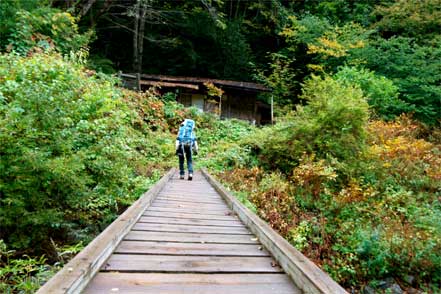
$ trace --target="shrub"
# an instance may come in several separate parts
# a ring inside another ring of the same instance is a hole
[[[441,47],[440,37],[434,38],[429,45],[418,45],[413,38],[397,37],[393,37],[389,39],[379,39],[370,42],[370,44],[356,53],[350,58],[363,60],[366,67],[392,80],[399,89],[400,94],[399,98],[410,106],[406,111],[414,114],[415,118],[425,123],[439,126],[441,115],[441,88],[440,84],[441,80]]]
[[[88,238],[109,222],[151,183],[144,176],[159,177],[147,167],[160,166],[161,158],[170,157],[171,150],[162,149],[161,144],[172,142],[166,135],[157,136],[147,128],[136,128],[135,122],[139,120],[138,114],[124,103],[122,91],[114,86],[116,80],[104,75],[88,76],[87,71],[79,65],[62,59],[59,55],[35,54],[29,57],[11,55],[0,55],[0,140],[2,144],[0,151],[0,237],[12,248],[37,253],[45,252],[50,260],[54,258],[54,250],[49,239],[73,241]],[[155,105],[161,107],[160,102],[150,99],[150,104],[143,109],[150,110]]]
[[[257,142],[254,146],[260,150],[260,158],[267,166],[280,169],[289,174],[298,163],[303,154],[316,154],[317,158],[334,158],[340,161],[359,158],[365,148],[366,127],[368,115],[368,106],[360,89],[356,87],[346,85],[329,77],[322,78],[314,76],[305,83],[302,98],[309,103],[304,107],[299,107],[296,113],[276,127],[273,133],[269,133],[262,143]]]
[[[85,48],[92,38],[93,30],[84,34],[80,34],[74,17],[68,13],[55,9],[47,7],[43,7],[31,11],[19,10],[16,13],[15,26],[11,28],[8,38],[9,46],[9,50],[13,50],[21,54],[27,54],[33,48],[38,51],[56,50],[64,54],[68,54],[71,52],[76,52],[83,48]]]
[[[369,104],[374,114],[383,119],[390,120],[401,114],[410,110],[410,108],[408,104],[398,98],[398,87],[390,80],[382,76],[378,76],[373,72],[363,68],[359,69],[345,66],[339,69],[334,78],[348,85],[357,85],[362,90],[365,97],[367,97]]]

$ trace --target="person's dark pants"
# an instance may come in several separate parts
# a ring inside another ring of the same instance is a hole
[[[193,173],[192,158],[192,151],[190,146],[183,146],[182,145],[178,148],[181,148],[181,150],[178,151],[179,163],[180,175],[185,175],[184,165],[184,161],[186,158],[187,162],[187,166],[188,172],[192,174]],[[182,148],[183,147],[184,147],[183,150],[184,149],[182,153]],[[184,157],[185,155],[185,159]]]

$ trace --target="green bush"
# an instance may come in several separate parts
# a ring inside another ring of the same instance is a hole
[[[356,85],[362,89],[364,96],[368,98],[368,102],[374,114],[383,119],[390,120],[403,113],[409,112],[410,108],[408,104],[398,98],[398,87],[390,80],[382,76],[378,76],[373,72],[363,68],[359,69],[345,66],[339,69],[339,70],[334,76],[334,78],[348,85]]]
[[[254,131],[240,143],[259,155],[259,161],[252,163],[256,166],[265,165],[267,170],[240,166],[235,167],[231,171],[220,173],[220,177],[228,181],[236,191],[248,191],[248,197],[261,217],[312,260],[318,260],[321,266],[335,279],[345,287],[356,287],[393,276],[401,285],[406,286],[406,276],[415,276],[414,287],[433,289],[434,293],[439,290],[441,231],[439,220],[441,209],[438,199],[440,194],[440,169],[441,155],[439,145],[420,139],[422,126],[403,116],[393,122],[373,121],[366,125],[366,117],[354,111],[355,117],[363,118],[353,124],[361,130],[352,134],[352,140],[345,139],[346,134],[335,135],[334,149],[342,148],[360,150],[361,154],[340,152],[329,155],[327,139],[331,130],[337,131],[340,122],[335,116],[335,125],[320,118],[325,108],[331,115],[340,108],[324,107],[325,96],[346,92],[333,90],[320,84],[331,78],[316,78],[316,82],[305,85],[305,96],[320,101],[304,107],[301,113],[289,116],[275,125]],[[348,87],[346,83],[333,79],[328,85]],[[314,133],[315,137],[311,136],[311,130],[321,121],[321,130]],[[285,170],[284,175],[273,169]],[[307,116],[309,124],[304,124]]]
[[[283,170],[288,173],[296,166],[304,153],[313,154],[320,158],[333,158],[342,161],[359,158],[365,146],[366,127],[368,116],[368,106],[361,90],[357,87],[346,85],[329,77],[322,78],[314,76],[305,83],[302,97],[308,104],[304,107],[298,107],[297,112],[274,128],[272,132],[267,132],[266,137],[259,140],[250,140],[256,149],[260,150],[260,158],[267,166]]]
[[[29,58],[11,54],[0,56],[0,140],[2,144],[0,152],[0,215],[1,231],[0,236],[11,248],[46,253],[51,259],[53,249],[49,241],[51,237],[55,240],[72,241],[86,239],[108,223],[150,183],[145,176],[159,177],[147,168],[156,164],[172,152],[159,147],[165,142],[171,143],[166,134],[157,137],[147,129],[136,130],[132,123],[138,120],[138,114],[123,101],[123,92],[114,86],[117,81],[104,75],[89,77],[80,65],[64,60],[58,55],[35,54]]]
[[[75,19],[71,14],[53,8],[45,7],[29,10],[19,10],[16,12],[14,24],[5,36],[8,41],[8,50],[13,50],[21,54],[25,55],[32,49],[39,51],[43,50],[45,51],[56,50],[64,54],[69,54],[72,52],[76,52],[86,47],[90,41],[93,35],[93,30],[80,35]]]
[[[407,104],[407,112],[414,113],[415,117],[423,122],[435,125],[440,123],[441,113],[441,70],[441,37],[438,36],[430,41],[429,44],[421,45],[417,44],[413,38],[395,37],[388,39],[379,38],[370,42],[368,46],[354,53],[350,59],[354,59],[363,60],[365,67],[374,71],[378,74],[382,75],[393,81],[398,88],[400,93],[399,98]]]

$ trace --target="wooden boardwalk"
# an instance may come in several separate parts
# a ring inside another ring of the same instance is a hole
[[[286,242],[281,245],[273,245],[274,231],[265,227],[262,234],[255,216],[246,217],[250,212],[236,209],[241,205],[233,199],[226,199],[223,190],[216,189],[210,176],[205,177],[201,172],[196,172],[193,181],[180,180],[176,172],[170,172],[168,178],[164,179],[158,191],[149,196],[150,200],[137,208],[116,220],[111,226],[119,226],[124,229],[111,228],[86,248],[85,253],[68,264],[64,270],[37,293],[156,293],[226,294],[293,293],[346,293],[340,287],[322,272],[313,266],[313,273],[309,274],[311,263],[305,262],[297,251],[293,251],[295,262],[300,262],[300,266],[292,265],[293,261],[285,261]],[[109,247],[104,242],[115,244]],[[256,231],[257,236],[249,230]]]
[[[158,195],[155,200],[129,232],[84,292],[89,294],[118,292],[123,293],[247,293],[301,293],[298,289],[257,240],[237,218],[214,189],[200,173],[196,173],[193,181],[179,180],[177,173]]]

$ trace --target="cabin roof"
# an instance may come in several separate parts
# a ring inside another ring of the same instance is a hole
[[[179,87],[186,88],[197,89],[205,83],[210,82],[217,86],[224,87],[233,88],[239,90],[249,91],[256,92],[269,92],[270,90],[266,87],[258,83],[217,79],[194,77],[176,76],[160,75],[144,74],[140,74],[140,84],[151,85],[157,85],[165,87]]]

